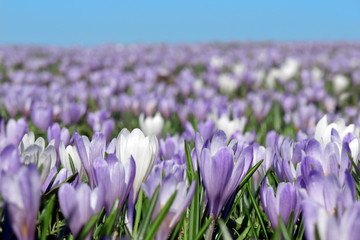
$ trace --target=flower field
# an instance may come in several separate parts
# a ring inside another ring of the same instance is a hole
[[[360,239],[360,170],[359,165],[360,139],[360,43],[350,42],[328,43],[299,43],[239,43],[107,45],[95,47],[0,46],[0,239],[183,239],[188,240],[211,239]]]

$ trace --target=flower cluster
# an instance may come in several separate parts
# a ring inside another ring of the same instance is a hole
[[[0,47],[0,214],[0,239],[100,239],[104,238],[163,239],[218,239],[222,236],[237,238],[355,239],[360,237],[360,124],[359,103],[360,81],[360,43],[258,43],[210,44],[161,45],[116,45],[64,48],[52,47],[14,46]]]

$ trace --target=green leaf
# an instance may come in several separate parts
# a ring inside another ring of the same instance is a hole
[[[232,238],[230,234],[228,229],[225,224],[220,218],[218,221],[223,237],[224,240],[232,240]]]
[[[262,164],[263,160],[259,161],[256,165],[251,168],[244,178],[240,184],[239,189],[242,189],[244,186],[249,180],[255,172],[259,167]]]
[[[304,220],[302,217],[301,220],[299,227],[296,229],[296,239],[300,240],[303,239],[304,231]]]
[[[76,171],[76,173],[66,179],[65,180],[65,181],[55,187],[45,194],[43,196],[46,198],[50,197],[51,195],[56,194],[58,190],[61,186],[63,184],[67,182],[70,183],[75,180],[76,176],[77,178],[78,173]]]
[[[351,161],[353,167],[355,171],[357,176],[360,177],[360,171],[355,163],[349,153],[349,158]]]
[[[97,214],[93,215],[85,226],[83,227],[82,228],[80,232],[76,238],[77,240],[81,240],[85,239],[88,234],[93,230],[95,225],[98,220],[98,217],[103,214],[101,213],[105,210],[103,209]]]
[[[249,220],[247,226],[238,237],[237,240],[249,239],[248,238],[248,236],[247,236],[251,228],[251,222],[250,224]]]
[[[202,227],[197,234],[195,240],[198,240],[202,238],[209,226],[213,220],[213,216],[210,216],[212,217],[208,218]]]
[[[143,194],[144,194],[142,189],[141,188],[138,197],[138,198],[135,209],[136,209],[136,214],[134,227],[133,232],[134,237],[137,233],[140,220],[142,211],[143,198]]]
[[[268,239],[267,231],[262,217],[257,203],[256,202],[252,192],[248,184],[248,191],[250,198],[251,201],[255,210],[255,212],[260,223],[262,229],[264,233],[266,239]]]
[[[74,174],[76,171],[76,170],[73,160],[69,154],[68,157],[69,155],[69,160],[72,173]]]
[[[170,240],[180,239],[179,236],[179,234],[182,228],[185,221],[186,215],[187,214],[183,214],[183,215],[173,231],[170,237]],[[186,231],[183,232],[186,233]]]
[[[184,142],[185,147],[186,163],[186,173],[188,180],[189,184],[190,183],[194,180],[195,176],[194,170],[192,162],[190,148],[186,140]]]
[[[292,236],[293,233],[295,223],[294,225],[293,221],[294,223],[294,216],[295,218],[294,211],[292,211],[288,221],[287,227],[288,231]]]
[[[41,240],[45,240],[46,238],[49,234],[51,230],[51,226],[52,212],[54,207],[55,199],[55,197],[57,196],[53,195],[47,204],[44,210],[44,214],[42,220],[41,218],[42,224],[42,229],[41,236]]]
[[[290,240],[292,239],[290,233],[289,235],[288,229],[287,229],[283,220],[280,216],[279,216],[278,220],[279,219],[278,223],[279,221],[279,226],[281,233],[285,240]]]
[[[112,232],[115,222],[119,212],[119,208],[117,207],[118,203],[118,199],[115,203],[113,208],[109,215],[107,216],[105,221],[102,227],[100,232],[100,236],[109,236]]]
[[[201,213],[199,200],[200,196],[200,190],[199,192],[200,185],[198,180],[196,178],[196,184],[194,194],[190,207],[189,229],[189,239],[194,239],[199,231],[200,225],[200,215]]]
[[[177,194],[177,191],[175,191],[162,209],[159,213],[155,220],[151,226],[148,232],[147,232],[145,240],[149,240],[153,239],[156,233],[160,226],[167,214],[171,206],[174,201]]]
[[[137,235],[133,235],[135,236],[135,239],[144,239],[145,235],[149,225],[150,225],[153,212],[155,208],[156,204],[159,194],[160,187],[158,186],[155,191],[150,201],[149,209],[148,207],[147,210],[145,218],[144,218],[141,226]]]

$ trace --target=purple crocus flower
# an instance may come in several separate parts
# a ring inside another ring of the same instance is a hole
[[[1,183],[1,178],[3,174],[15,174],[21,166],[21,162],[19,154],[17,148],[13,145],[8,145],[0,154],[0,181]]]
[[[28,130],[28,126],[25,120],[26,119],[21,118],[16,121],[17,120],[11,119],[9,120],[5,126],[5,120],[1,120],[0,125],[0,151],[6,147],[7,145],[12,144],[16,146],[20,143],[21,140],[24,135]]]
[[[346,240],[357,239],[360,234],[360,202],[353,203],[342,215],[341,213],[336,216],[326,211],[327,210],[315,202],[308,200],[303,202],[305,230],[306,238],[310,240],[317,239],[326,239],[333,240],[342,239]]]
[[[90,186],[93,188],[95,185],[94,181],[93,166],[94,162],[98,157],[103,158],[105,153],[106,141],[105,136],[101,133],[95,133],[92,138],[91,143],[86,136],[81,137],[78,133],[75,133],[74,138],[75,145],[79,156],[85,171],[89,180]]]
[[[51,105],[44,103],[37,102],[33,104],[31,110],[31,120],[33,124],[37,127],[42,130],[46,130],[49,125],[51,124],[53,116],[53,109]]]
[[[17,238],[27,240],[35,239],[36,222],[40,204],[41,188],[41,183],[39,174],[35,165],[29,166],[22,166],[16,174],[5,174],[1,183],[1,193],[5,203],[7,211],[8,211],[12,228]]]
[[[212,120],[208,120],[204,122],[198,124],[198,128],[201,135],[204,139],[204,141],[205,141],[211,138],[213,135],[215,131],[215,125],[213,121]]]
[[[104,188],[105,192],[105,209],[109,214],[115,202],[116,198],[119,198],[118,208],[121,209],[125,201],[129,194],[132,187],[133,182],[135,175],[135,162],[132,157],[124,166],[122,162],[118,160],[116,156],[112,154],[107,156],[106,161],[102,158],[97,158],[94,163],[93,169],[94,169],[95,184]]]
[[[60,188],[58,194],[60,207],[62,212],[64,216],[68,222],[70,230],[75,237],[78,235],[81,229],[89,220],[92,216],[98,213],[101,209],[103,205],[104,197],[104,190],[101,188],[96,188],[92,190],[90,188],[86,183],[82,183],[75,188],[68,183],[64,183]],[[86,237],[89,239],[91,234]]]
[[[239,152],[235,152],[237,149],[237,145],[232,141],[228,147],[227,144],[227,139],[225,133],[222,131],[217,131],[212,138],[209,144],[209,148],[205,147],[206,143],[201,151],[199,162],[200,174],[205,188],[208,201],[210,214],[216,218],[218,217],[223,207],[234,192],[248,171],[252,163],[253,157],[253,152],[252,147],[247,147]]]
[[[110,140],[112,133],[115,127],[115,123],[114,119],[110,118],[110,112],[106,110],[101,110],[96,112],[90,113],[87,114],[87,120],[89,124],[92,128],[94,132],[100,132],[104,134],[107,140]]]
[[[50,125],[47,130],[47,138],[48,142],[49,142],[54,139],[55,141],[55,146],[57,150],[59,147],[60,142],[63,142],[66,147],[69,143],[70,139],[70,133],[68,129],[66,128],[64,128],[60,129],[60,127],[58,123],[54,123]]]
[[[320,172],[313,170],[310,174],[308,182],[306,186],[306,197],[312,201],[315,202],[326,209],[329,214],[333,214],[336,212],[342,214],[344,210],[355,202],[356,197],[356,193],[354,180],[351,175],[347,170],[345,173],[345,181],[343,185],[340,184],[338,179],[335,175],[331,175],[325,176]]]
[[[85,104],[79,104],[72,102],[68,102],[66,101],[62,106],[62,110],[61,119],[63,123],[68,124],[74,124],[78,123],[78,122],[86,111],[86,107]]]
[[[161,139],[160,138],[159,145],[160,150],[159,153],[160,157],[161,157],[165,160],[171,159],[174,155],[178,153],[181,148],[181,145],[178,136],[172,136],[172,137],[168,135],[165,140]]]
[[[153,219],[155,219],[161,210],[161,209],[168,201],[173,193],[178,192],[165,218],[156,234],[155,239],[159,240],[163,240],[168,239],[172,229],[174,228],[185,210],[189,205],[192,199],[195,189],[195,180],[187,191],[187,185],[184,179],[184,169],[178,168],[178,165],[174,164],[170,169],[165,169],[165,173],[166,175],[164,179],[162,179],[162,168],[164,165],[161,167],[154,167],[152,173],[149,177],[147,182],[143,186],[144,191],[147,197],[151,198],[157,186],[160,185],[160,190],[159,195],[154,211],[153,215]]]
[[[274,191],[272,187],[267,186],[266,181],[263,182],[260,192],[261,199],[262,205],[265,211],[265,212],[269,219],[272,227],[275,228],[278,226],[278,218],[280,215],[286,225],[288,223],[291,213],[294,212],[294,223],[296,222],[300,213],[301,207],[301,202],[302,198],[300,193],[297,187],[290,183],[285,183],[283,182],[278,185],[277,191],[275,197]]]

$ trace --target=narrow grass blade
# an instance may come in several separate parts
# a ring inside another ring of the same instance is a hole
[[[232,240],[232,238],[227,227],[226,228],[226,224],[220,219],[218,221],[223,237],[224,240]]]
[[[195,238],[195,240],[198,240],[202,238],[208,228],[210,224],[213,219],[212,215],[210,218],[208,218],[202,227],[197,234]]]
[[[147,232],[145,240],[149,240],[153,239],[156,233],[160,226],[167,214],[171,206],[174,201],[177,194],[177,192],[173,192],[175,193],[173,194],[165,205],[160,212],[151,226],[148,232]]]
[[[260,210],[257,203],[256,202],[256,201],[250,188],[248,184],[248,192],[256,214],[259,221],[264,234],[266,239],[268,239],[268,237],[265,225],[263,221],[263,218],[262,218]]]
[[[153,212],[155,208],[159,193],[160,187],[158,186],[155,191],[150,201],[149,208],[147,208],[147,210],[145,218],[144,218],[141,226],[138,233],[135,237],[135,239],[144,239],[145,235],[149,225],[150,225]]]
[[[140,220],[142,211],[143,197],[143,191],[141,188],[139,193],[138,198],[135,209],[136,209],[135,223],[134,224],[133,234],[136,235],[137,233]]]
[[[92,216],[86,225],[82,228],[80,232],[76,238],[77,240],[81,240],[85,239],[88,234],[90,234],[91,230],[93,230],[96,223],[97,223],[99,216],[101,216],[103,213],[104,209],[99,212],[99,213]]]

